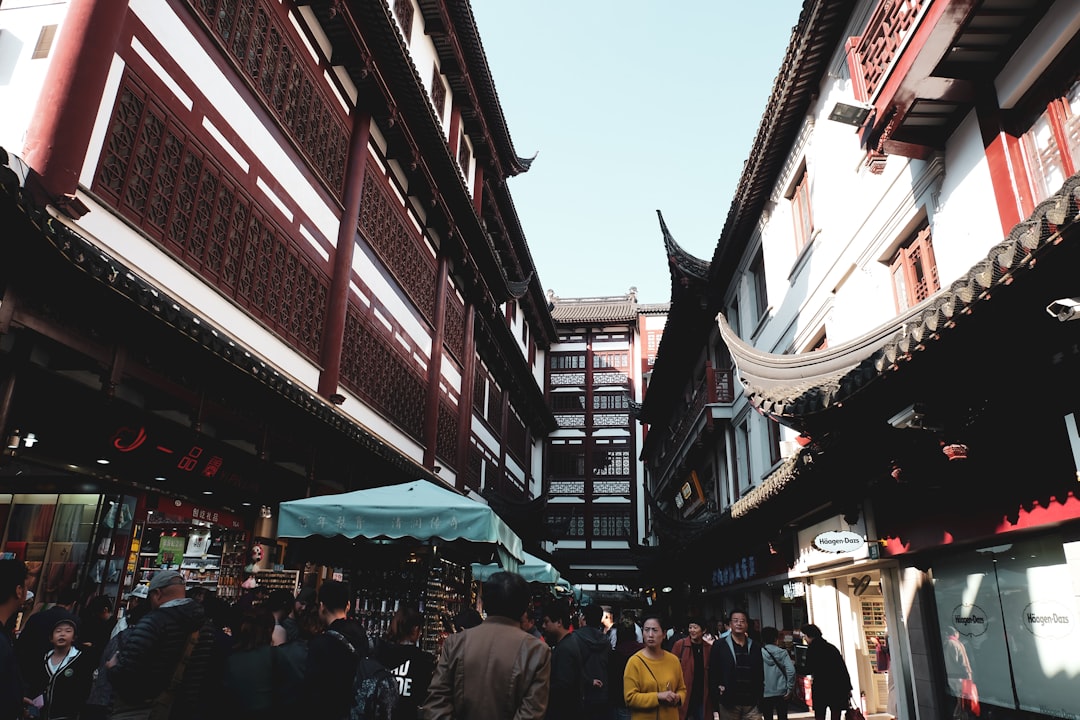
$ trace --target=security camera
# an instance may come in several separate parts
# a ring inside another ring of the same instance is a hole
[[[1080,297],[1074,298],[1061,298],[1049,304],[1046,308],[1047,313],[1055,317],[1062,322],[1068,321],[1076,319],[1080,313]]]

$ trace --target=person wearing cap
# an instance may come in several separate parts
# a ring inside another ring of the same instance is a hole
[[[687,627],[687,636],[676,640],[670,652],[679,658],[688,692],[687,702],[679,708],[680,720],[702,720],[707,715],[711,717],[713,707],[709,704],[708,681],[708,670],[712,643],[704,640],[705,621],[699,617],[690,617]]]
[[[71,614],[78,598],[78,592],[69,587],[63,587],[58,593],[56,603],[31,615],[26,619],[15,643],[15,652],[23,677],[27,679],[37,676],[40,672],[42,656],[51,650],[51,633],[57,619]]]
[[[90,656],[78,648],[75,641],[78,633],[78,618],[71,612],[55,616],[51,633],[51,650],[44,654],[38,675],[29,685],[31,695],[35,697],[40,694],[43,700],[41,717],[45,720],[74,720],[78,717],[88,695],[94,669]]]
[[[199,709],[204,706],[212,677],[220,677],[220,658],[215,650],[214,631],[207,619],[204,605],[186,597],[186,579],[176,570],[159,570],[151,579],[147,591],[151,610],[128,630],[129,634],[119,651],[105,662],[114,695],[112,720],[133,720],[145,718],[154,706],[166,711],[163,716],[190,718],[199,716]]]
[[[148,584],[137,584],[132,590],[124,595],[123,599],[127,603],[125,612],[117,620],[113,627],[110,639],[115,637],[136,622],[135,618],[131,617],[137,607],[144,608],[139,614],[140,619],[149,608],[148,597]],[[106,654],[104,658],[108,659],[112,654]]]

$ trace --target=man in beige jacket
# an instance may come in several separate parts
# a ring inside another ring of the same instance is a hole
[[[424,720],[451,720],[455,718],[473,720],[539,720],[544,717],[548,702],[551,652],[546,644],[521,629],[520,622],[528,607],[530,596],[528,584],[519,574],[498,571],[483,584],[483,600],[487,618],[479,625],[451,635],[445,640],[420,716]]]

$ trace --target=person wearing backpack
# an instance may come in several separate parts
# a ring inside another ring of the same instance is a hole
[[[362,625],[347,616],[351,604],[349,586],[340,581],[325,580],[318,590],[319,615],[326,629],[308,641],[306,704],[311,717],[321,720],[342,720],[347,717],[354,702],[353,687],[360,659],[369,656],[369,645],[366,631]]]
[[[761,629],[760,635],[763,646],[761,650],[764,669],[764,683],[763,698],[758,706],[765,720],[773,720],[774,712],[777,720],[788,720],[788,700],[793,695],[796,672],[794,664],[787,650],[776,645],[778,630],[774,627],[768,626]]]
[[[420,612],[412,607],[402,607],[396,613],[390,624],[390,629],[385,641],[378,644],[375,656],[390,672],[395,678],[399,695],[393,714],[393,720],[417,720],[419,706],[426,697],[435,666],[434,657],[418,646],[424,619]]]
[[[603,608],[598,605],[591,604],[583,607],[582,614],[584,625],[573,632],[570,637],[577,642],[582,663],[583,681],[583,698],[582,717],[586,720],[610,720],[612,709],[607,686],[610,657],[613,651],[609,640],[602,628]]]

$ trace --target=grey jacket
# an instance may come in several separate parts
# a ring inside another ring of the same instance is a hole
[[[546,644],[520,629],[518,622],[498,616],[489,616],[482,624],[447,637],[436,666],[427,697],[419,716],[424,720],[449,720],[455,718],[474,720],[539,720],[544,717],[548,702],[551,651]]]
[[[793,661],[787,651],[773,644],[767,644],[761,648],[764,670],[764,697],[782,697],[793,691],[796,672]]]

